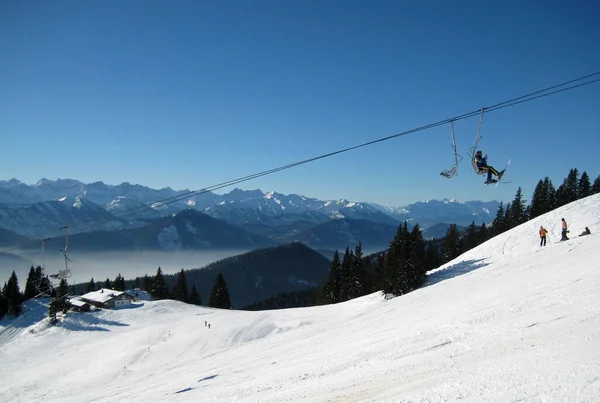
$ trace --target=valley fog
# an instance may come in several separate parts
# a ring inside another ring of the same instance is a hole
[[[126,252],[87,253],[75,252],[67,254],[70,260],[69,265],[72,275],[68,280],[69,285],[89,282],[93,276],[95,283],[104,282],[108,277],[112,282],[119,273],[127,280],[140,276],[155,274],[159,266],[164,274],[176,273],[183,269],[200,268],[215,261],[247,252],[251,249],[246,250],[220,250],[212,251]],[[17,274],[21,291],[24,290],[30,267],[41,265],[40,252],[36,253],[24,253],[20,254],[21,259],[6,260],[0,260],[0,283],[5,284],[14,269]],[[52,256],[47,252],[44,257],[45,274],[55,273],[60,269],[64,269],[65,265],[63,256],[59,253]]]

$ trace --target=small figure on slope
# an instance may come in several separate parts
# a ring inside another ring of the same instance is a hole
[[[566,222],[564,218],[561,218],[562,224],[562,236],[561,241],[564,241],[569,239],[567,236],[568,231],[568,227]]]
[[[505,170],[498,172],[494,167],[487,165],[487,153],[484,158],[480,149],[476,154],[474,160],[476,164],[479,171],[487,171],[487,179],[486,184],[494,183],[498,182],[501,178]],[[496,176],[499,179],[492,179],[492,174]]]
[[[546,240],[547,230],[542,226],[540,226],[539,234],[540,238],[540,247],[542,246],[546,246]]]
[[[588,227],[585,227],[585,230],[578,236],[585,236],[591,234],[591,232]]]

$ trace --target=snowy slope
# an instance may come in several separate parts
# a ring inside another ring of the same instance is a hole
[[[3,402],[112,402],[116,401],[207,402],[510,402],[595,402],[600,394],[600,223],[600,195],[595,195],[530,221],[475,248],[430,274],[428,286],[404,296],[386,301],[377,293],[332,306],[258,312],[229,311],[190,306],[172,301],[145,301],[135,308],[86,314],[68,314],[60,326],[44,329],[43,322],[27,326],[26,316],[17,324],[4,320],[0,333],[0,394]],[[561,216],[571,225],[571,240],[558,243]],[[539,248],[537,232],[541,223],[551,231],[548,246]],[[576,237],[588,225],[592,235]]]

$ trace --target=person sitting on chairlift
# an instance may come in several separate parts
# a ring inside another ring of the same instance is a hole
[[[494,167],[487,165],[487,153],[484,158],[480,149],[476,154],[474,160],[476,164],[479,171],[487,171],[487,180],[485,183],[487,184],[496,182],[501,179],[502,175],[503,175],[504,171],[498,172]],[[492,180],[492,174],[499,178],[496,180]]]

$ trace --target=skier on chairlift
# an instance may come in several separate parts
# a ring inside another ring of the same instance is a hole
[[[505,171],[505,170],[498,172],[494,167],[487,165],[487,153],[484,157],[480,149],[476,154],[474,160],[480,172],[487,172],[487,179],[486,184],[494,183],[498,182],[501,178]],[[496,179],[492,179],[492,174],[498,178]]]

